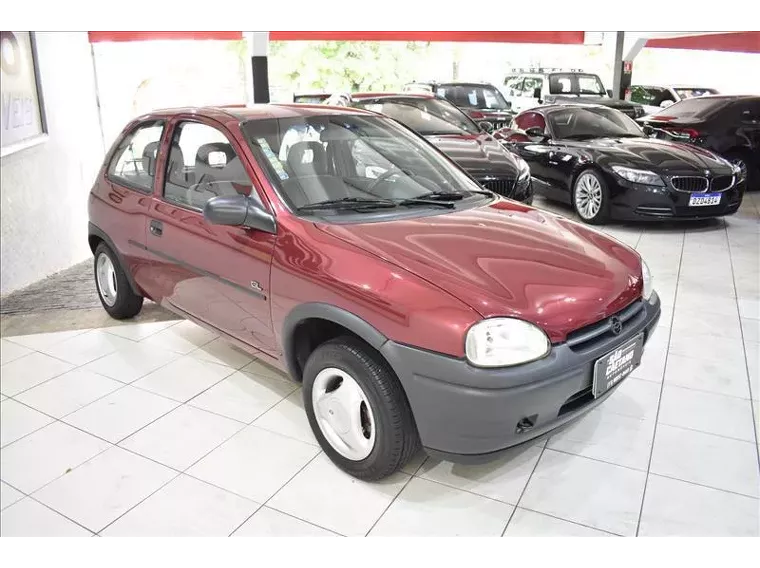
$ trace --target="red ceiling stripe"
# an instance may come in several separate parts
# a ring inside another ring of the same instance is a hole
[[[530,43],[584,44],[584,31],[578,31],[270,31],[270,40],[275,41],[286,40],[290,41],[311,40],[378,41],[427,41]]]
[[[105,42],[122,42],[156,40],[238,40],[242,39],[242,32],[238,31],[88,31],[89,39],[90,43]]]
[[[703,50],[738,52],[760,53],[760,32],[754,31],[708,34],[670,38],[652,39],[646,42],[646,47]]]

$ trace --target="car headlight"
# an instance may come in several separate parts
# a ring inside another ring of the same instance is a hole
[[[647,185],[664,186],[664,183],[659,175],[651,171],[631,168],[620,166],[612,166],[611,168],[616,174],[624,179],[635,183]]]
[[[503,367],[516,365],[539,359],[547,355],[550,350],[550,343],[545,333],[535,325],[522,320],[511,318],[490,318],[482,321],[472,326],[467,333],[465,343],[465,354],[471,364],[481,367]]]
[[[518,161],[519,172],[518,175],[518,181],[523,181],[527,180],[530,176],[530,170],[528,165],[526,161],[520,158]]]
[[[642,258],[641,264],[642,268],[643,286],[643,291],[642,293],[643,299],[648,301],[651,297],[653,292],[653,278],[646,262]]]
[[[745,180],[745,173],[742,169],[738,164],[729,164],[731,165],[733,174],[736,178],[736,182],[738,183]]]

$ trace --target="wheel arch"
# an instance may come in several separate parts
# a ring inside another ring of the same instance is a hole
[[[136,284],[130,270],[119,250],[107,234],[97,226],[90,222],[88,226],[88,244],[93,255],[101,242],[106,244],[116,256],[118,261],[123,269],[131,289],[134,294],[143,295],[139,288]]]
[[[285,318],[282,328],[283,353],[286,365],[291,376],[300,383],[302,379],[302,373],[308,355],[321,343],[345,332],[363,341],[379,353],[388,338],[365,320],[349,311],[329,304],[316,302],[302,304],[293,309]]]

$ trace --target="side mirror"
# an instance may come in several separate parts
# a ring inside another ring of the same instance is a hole
[[[539,127],[531,127],[526,130],[525,133],[528,137],[532,139],[537,138],[541,139],[542,141],[548,139],[548,137],[544,131],[544,130]]]
[[[533,91],[533,98],[537,99],[541,99],[541,87],[535,87]]]
[[[494,128],[494,124],[489,121],[484,120],[477,123],[480,129],[484,132],[489,133],[493,132]]]
[[[661,108],[666,108],[674,104],[674,102],[669,100],[665,100],[661,102],[659,106]]]
[[[613,98],[613,91],[611,89],[607,89],[606,92],[608,97]]]
[[[274,217],[263,209],[247,196],[241,194],[232,196],[220,196],[213,198],[206,202],[203,212],[204,218],[211,224],[231,226],[240,226],[275,234],[276,230],[276,223]]]

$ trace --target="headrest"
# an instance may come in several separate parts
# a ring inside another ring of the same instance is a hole
[[[327,175],[327,168],[326,153],[321,143],[316,141],[302,141],[292,145],[288,152],[287,159],[288,166],[297,176],[320,175]]]
[[[235,157],[235,153],[230,144],[222,142],[202,144],[196,152],[196,165],[201,164],[205,166],[212,166],[223,167]],[[212,156],[215,154],[224,154],[223,162],[220,156]],[[215,158],[210,161],[210,157]]]
[[[142,155],[142,164],[143,170],[151,176],[155,175],[155,164],[159,141],[149,143],[144,147]]]

